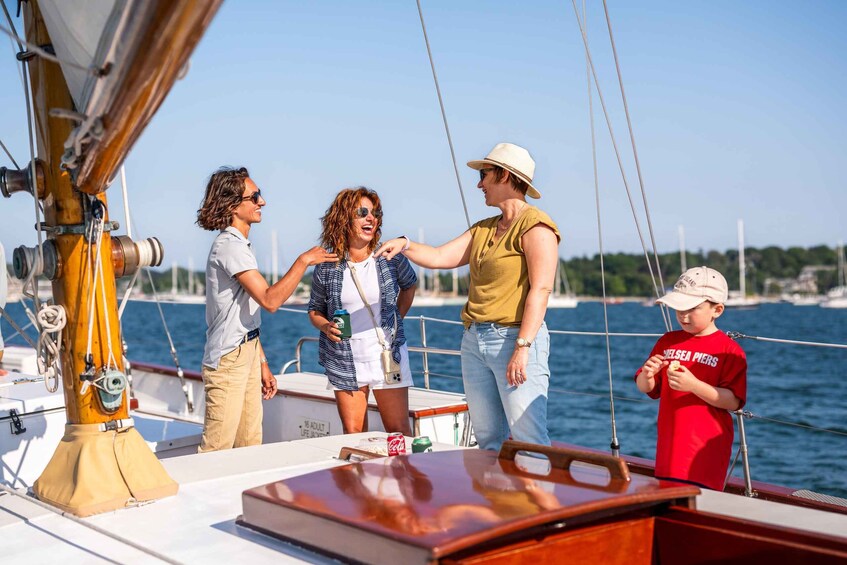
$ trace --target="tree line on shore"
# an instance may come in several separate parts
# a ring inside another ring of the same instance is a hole
[[[827,267],[816,272],[818,292],[823,293],[838,284],[837,266],[837,249],[822,245],[808,248],[792,247],[785,249],[773,246],[761,248],[745,247],[746,283],[748,293],[765,294],[765,282],[769,279],[797,279],[804,267],[817,266]],[[606,294],[610,296],[652,296],[654,292],[650,272],[643,254],[625,253],[609,253],[604,256],[606,279]],[[592,256],[575,257],[562,262],[573,293],[583,296],[602,296],[600,261],[600,255]],[[706,265],[719,271],[725,276],[731,289],[739,289],[738,249],[730,249],[723,252],[712,250],[686,253],[686,267]],[[681,272],[681,258],[678,252],[658,254],[665,287],[671,287]],[[157,292],[170,292],[172,284],[172,273],[169,269],[152,272]],[[439,288],[448,292],[452,290],[453,278],[449,271],[439,271]],[[189,276],[188,269],[178,268],[178,284],[181,290],[187,289]],[[467,294],[467,272],[459,277],[459,294]],[[204,272],[194,272],[194,279],[200,289],[204,282]],[[149,280],[145,277],[141,279],[144,292],[151,292]],[[769,285],[768,294],[780,293],[780,285]],[[427,272],[427,288],[433,288],[432,272]],[[310,284],[311,274],[307,274],[302,281],[306,284]],[[655,260],[650,256],[654,273],[656,273]]]

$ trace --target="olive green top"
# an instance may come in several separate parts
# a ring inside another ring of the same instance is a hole
[[[466,327],[473,323],[487,322],[513,326],[521,324],[526,298],[530,288],[526,258],[522,244],[522,236],[530,229],[538,224],[544,224],[554,231],[558,241],[562,239],[556,225],[546,213],[533,206],[527,204],[500,238],[495,242],[494,238],[501,215],[485,219],[473,225],[470,229],[472,240],[469,260],[470,282],[468,301],[462,311],[462,318]]]

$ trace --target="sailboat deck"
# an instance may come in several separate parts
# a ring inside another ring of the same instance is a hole
[[[326,557],[237,525],[236,521],[242,512],[242,492],[250,488],[345,464],[336,458],[342,446],[357,446],[363,438],[384,435],[380,431],[346,436],[336,436],[270,444],[235,450],[172,458],[162,461],[168,472],[180,485],[179,495],[141,506],[85,518],[83,522],[112,533],[121,539],[116,540],[39,506],[34,502],[7,494],[0,496],[0,533],[5,551],[27,563],[51,562],[74,563],[118,562],[157,563],[162,561],[156,554],[178,562],[193,563],[250,561],[254,563],[287,562],[328,562]],[[791,527],[843,538],[847,529],[847,516],[839,515],[707,491],[697,496],[697,507],[703,511],[786,527]],[[457,449],[453,446],[435,444],[436,450]],[[131,544],[146,548],[150,552],[143,552]]]

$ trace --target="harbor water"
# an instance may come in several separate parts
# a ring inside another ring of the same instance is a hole
[[[847,349],[770,343],[741,338],[739,342],[748,355],[748,397],[745,409],[755,416],[745,421],[753,479],[847,498]],[[575,309],[549,309],[546,319],[551,335],[549,426],[552,439],[607,450],[611,439],[609,380],[605,336],[557,335],[555,330],[603,333],[603,306],[599,302],[582,303]],[[616,429],[622,453],[653,459],[655,450],[657,403],[637,391],[632,375],[643,363],[657,337],[611,337],[611,363]],[[788,304],[764,304],[753,310],[727,310],[717,323],[721,329],[753,336],[838,344],[847,344],[847,310],[796,307]],[[156,303],[131,302],[125,312],[123,324],[129,359],[174,366]],[[205,336],[204,306],[187,304],[161,304],[182,368],[200,371]],[[302,336],[318,336],[304,312],[281,311],[272,315],[263,313],[262,342],[274,372],[294,357],[296,343]],[[659,334],[665,331],[659,308],[632,303],[607,306],[610,332]],[[462,392],[459,357],[429,355],[430,387]],[[459,321],[459,305],[411,309],[405,332],[411,345],[421,345],[420,317]],[[425,323],[428,347],[458,349],[463,329],[461,325],[439,323],[428,319]],[[303,370],[319,372],[316,343],[307,343],[303,349]],[[413,352],[411,361],[417,386],[424,386],[422,355]],[[26,323],[20,304],[9,304],[8,311],[20,322]],[[4,337],[13,332],[5,320],[1,324]],[[25,344],[19,336],[8,340],[8,344]],[[732,475],[741,476],[740,459]]]

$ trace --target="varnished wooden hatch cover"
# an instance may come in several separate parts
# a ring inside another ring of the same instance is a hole
[[[613,515],[662,506],[671,501],[693,500],[699,489],[635,475],[630,476],[623,461],[611,457],[559,448],[540,448],[551,460],[550,474],[534,473],[540,460],[520,456],[515,462],[515,451],[528,447],[535,451],[538,446],[508,442],[500,453],[476,449],[427,453],[373,459],[328,469],[250,489],[242,494],[243,509],[242,524],[350,560],[366,562],[424,563],[508,536],[509,540],[521,540],[521,534],[536,535],[546,527],[564,528],[574,521],[581,524]],[[575,460],[587,461],[607,468],[570,463]]]

